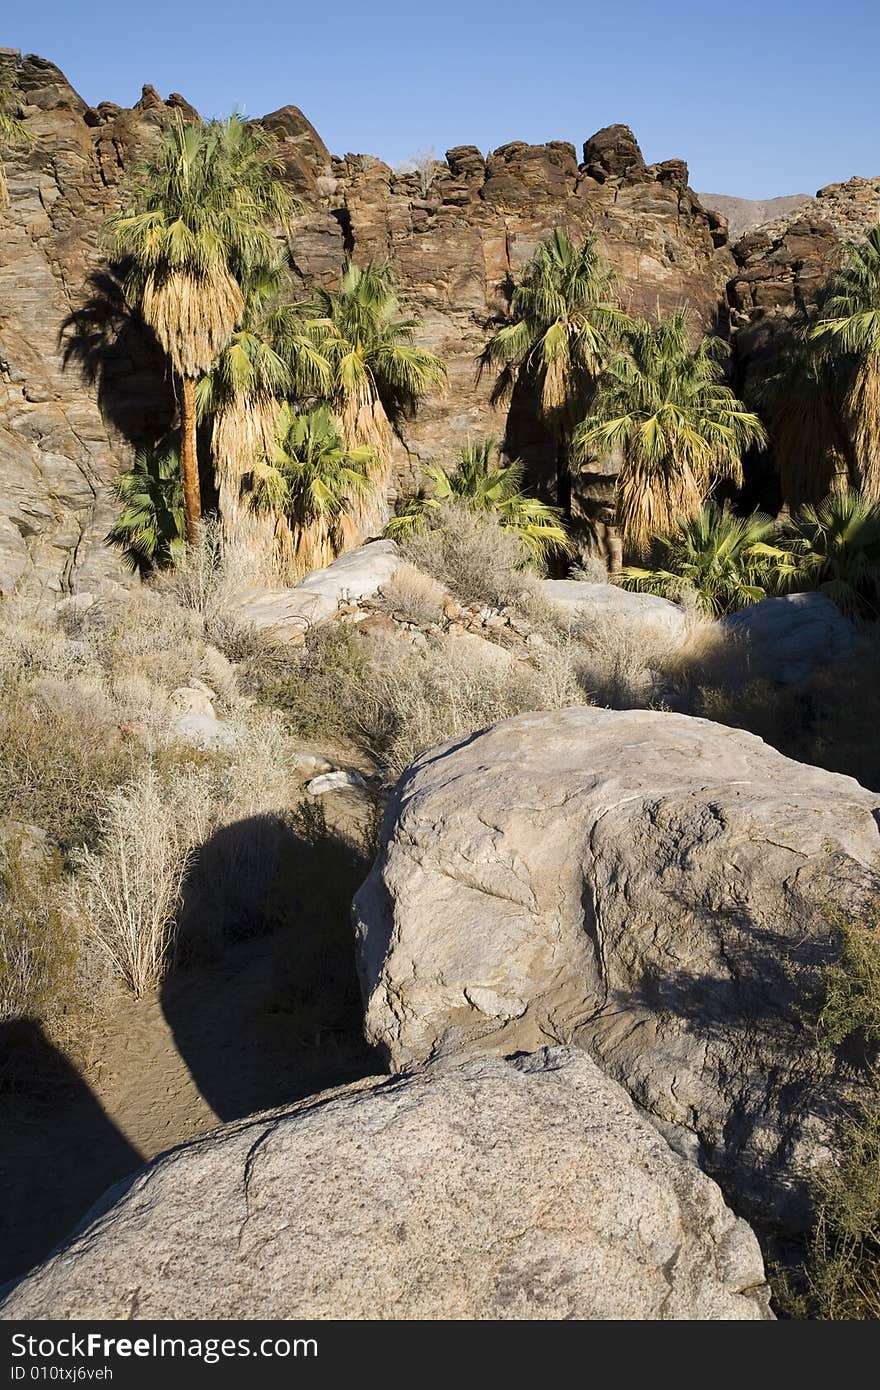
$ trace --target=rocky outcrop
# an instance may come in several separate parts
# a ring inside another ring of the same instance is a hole
[[[367,1033],[398,1069],[461,1052],[532,1050],[549,1041],[578,1042],[654,1116],[684,1137],[745,1209],[794,1226],[804,1219],[803,1192],[808,1174],[828,1153],[841,1108],[856,1077],[816,1048],[809,1010],[821,970],[834,954],[829,912],[858,912],[877,884],[878,798],[850,779],[790,761],[750,734],[677,714],[579,708],[519,716],[425,754],[404,774],[389,805],[379,858],[354,903]]]
[[[237,623],[272,633],[280,640],[301,638],[311,626],[336,616],[340,604],[374,596],[382,584],[390,580],[400,563],[397,546],[392,540],[374,541],[341,556],[330,565],[313,572],[295,587],[274,589],[256,588],[243,591],[229,600],[228,611]]]
[[[168,427],[170,408],[159,352],[124,310],[118,285],[105,272],[102,220],[112,206],[122,168],[183,99],[162,103],[148,87],[139,106],[128,112],[109,105],[90,110],[51,62],[0,51],[0,76],[19,91],[19,113],[32,143],[4,153],[11,205],[0,216],[0,593],[19,590],[59,596],[78,588],[99,588],[106,578],[125,578],[119,559],[102,543],[115,514],[109,484],[119,467],[131,462],[132,445]]]
[[[730,240],[736,240],[748,231],[760,225],[790,216],[796,210],[813,201],[810,194],[785,195],[764,200],[749,199],[701,192],[698,196],[706,208],[722,214],[727,221]]]
[[[770,326],[763,320],[784,317],[813,306],[820,287],[840,264],[845,243],[862,239],[880,219],[880,178],[853,178],[844,183],[828,185],[788,215],[747,232],[730,247],[737,267],[728,287],[727,295],[741,355],[753,352]]]
[[[722,618],[720,627],[747,645],[749,675],[781,684],[794,685],[804,681],[818,668],[852,656],[858,650],[862,640],[856,627],[825,594],[811,592],[767,599]]]
[[[397,1080],[373,1079],[217,1131],[198,1142],[177,1148],[119,1189],[111,1191],[64,1250],[19,1285],[0,1310],[4,1319],[187,1318],[260,1319],[769,1319],[761,1254],[753,1233],[725,1206],[718,1188],[693,1165],[677,1156],[621,1090],[584,1055],[556,1048],[522,1060],[486,1059]]]
[[[623,277],[624,298],[637,310],[688,300],[706,323],[714,316],[732,267],[721,221],[692,194],[681,160],[646,166],[631,130],[615,125],[587,140],[582,163],[571,144],[511,142],[486,156],[468,145],[404,174],[365,154],[333,158],[302,111],[287,105],[262,120],[276,134],[292,188],[306,206],[291,238],[292,259],[303,284],[335,282],[345,253],[392,260],[406,305],[422,317],[421,339],[449,363],[449,391],[426,402],[415,420],[405,421],[394,451],[397,485],[414,485],[426,460],[449,457],[468,436],[508,433],[511,447],[527,455],[539,475],[548,474],[551,455],[530,401],[518,397],[509,409],[492,407],[490,379],[477,380],[477,356],[507,309],[512,280],[551,226],[564,222],[575,234],[594,229]],[[118,281],[107,270],[101,225],[117,198],[120,179],[159,128],[180,112],[191,119],[195,111],[178,93],[163,100],[149,85],[131,110],[105,102],[89,108],[52,63],[1,50],[2,75],[20,90],[20,114],[34,143],[7,155],[11,208],[0,216],[0,525],[0,593],[23,589],[64,594],[121,575],[118,563],[102,542],[114,513],[108,485],[118,468],[129,464],[134,448],[160,439],[175,421],[175,402],[157,346],[125,308]]]

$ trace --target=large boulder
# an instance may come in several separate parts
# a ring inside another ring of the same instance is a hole
[[[810,676],[818,667],[851,655],[862,641],[856,627],[825,594],[808,592],[767,599],[731,614],[721,620],[722,629],[747,643],[751,674],[781,684],[797,684]]]
[[[838,1110],[850,1095],[848,1076],[817,1048],[806,1005],[834,949],[829,914],[858,908],[876,885],[878,798],[853,780],[790,761],[749,733],[674,714],[581,707],[519,716],[426,753],[402,776],[388,808],[380,854],[354,905],[368,1038],[400,1069],[457,1052],[532,1050],[550,1041],[580,1042],[657,1117],[730,1182],[747,1208],[797,1225],[805,1216],[805,1179],[828,1152]]]
[[[311,627],[334,616],[341,601],[371,597],[392,577],[401,562],[394,541],[380,539],[344,554],[331,564],[308,575],[301,583],[289,588],[255,588],[244,591],[230,601],[230,610],[238,621],[259,629],[272,631],[278,637],[300,636]]]
[[[551,602],[569,613],[572,617],[624,631],[643,632],[652,638],[675,644],[683,638],[686,628],[686,615],[681,607],[659,596],[628,591],[609,583],[596,583],[585,581],[548,579],[541,581],[541,590]]]
[[[714,1182],[672,1151],[629,1098],[583,1054],[557,1049],[519,1060],[481,1059],[457,1068],[430,1068],[411,1078],[369,1080],[225,1128],[172,1152],[106,1196],[67,1246],[16,1288],[0,1311],[4,1319],[307,1318],[390,1319],[757,1319],[770,1318],[760,1250],[749,1226],[732,1215]]]

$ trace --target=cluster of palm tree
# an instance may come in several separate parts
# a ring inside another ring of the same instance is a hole
[[[655,537],[653,568],[626,566],[618,577],[623,587],[676,599],[689,590],[698,609],[714,618],[772,596],[807,590],[824,593],[850,618],[880,619],[880,505],[853,490],[829,494],[819,505],[806,503],[792,516],[781,521],[757,511],[746,517],[737,517],[728,506],[709,501],[695,515]]]
[[[226,538],[268,555],[288,573],[300,574],[388,523],[389,535],[422,528],[449,498],[493,513],[519,532],[536,559],[565,548],[574,476],[612,458],[616,465],[615,525],[630,556],[643,561],[654,551],[653,574],[681,575],[723,536],[726,578],[711,606],[727,607],[767,588],[763,562],[778,565],[773,584],[800,583],[810,568],[788,528],[784,560],[755,549],[780,550],[771,522],[758,516],[737,520],[728,509],[708,505],[719,484],[740,485],[743,453],[772,439],[785,495],[795,507],[850,488],[856,510],[880,499],[880,227],[852,252],[766,377],[754,411],[740,400],[725,379],[726,344],[694,329],[686,307],[640,319],[621,306],[616,279],[591,235],[576,243],[565,229],[555,228],[527,263],[512,296],[509,317],[486,345],[480,364],[496,371],[496,400],[518,383],[532,393],[557,450],[556,509],[525,493],[521,462],[507,462],[491,441],[468,446],[452,467],[428,466],[419,496],[405,499],[389,523],[387,499],[393,430],[427,393],[445,384],[444,363],[416,342],[418,323],[401,308],[387,264],[345,262],[339,286],[296,300],[287,243],[296,206],[271,137],[262,127],[234,117],[200,126],[174,121],[127,184],[122,206],[110,220],[115,257],[125,269],[126,295],[156,335],[180,387],[180,446],[176,455],[143,454],[119,485],[124,510],[111,536],[140,564],[160,562],[176,554],[175,518],[182,512],[186,541],[196,541],[201,515],[198,426],[209,439]],[[0,137],[12,140],[8,101],[0,96]],[[626,582],[646,582],[647,570],[629,569]]]
[[[180,385],[180,473],[186,542],[197,541],[202,511],[198,451],[198,425],[209,431],[221,515],[227,540],[258,552],[296,574],[384,523],[392,427],[446,376],[441,360],[415,343],[417,323],[402,313],[387,265],[346,262],[338,290],[318,290],[306,302],[296,302],[285,239],[299,207],[288,191],[272,138],[262,127],[235,117],[202,125],[174,121],[126,185],[121,207],[109,220],[114,256],[125,267],[126,295],[155,334]],[[176,513],[176,477],[170,463],[142,457],[120,485],[124,511],[111,536],[138,566],[160,562],[172,553],[163,531]],[[146,525],[151,499],[165,485],[163,517]]]
[[[880,226],[872,229],[863,243],[849,246],[842,267],[829,279],[812,310],[800,312],[775,341],[769,366],[753,389],[755,403],[769,427],[783,498],[790,507],[819,502],[830,492],[854,488],[870,499],[880,500]]]
[[[752,411],[724,380],[728,346],[716,336],[695,334],[685,306],[646,320],[624,312],[617,297],[615,278],[589,235],[577,245],[563,228],[554,229],[524,269],[511,301],[510,317],[488,344],[481,361],[498,369],[496,392],[501,395],[518,381],[536,395],[540,414],[557,446],[556,498],[563,512],[570,512],[573,474],[612,457],[617,466],[615,521],[629,555],[642,559],[654,552],[656,576],[703,576],[699,590],[712,592],[708,571],[724,570],[718,597],[705,600],[711,609],[751,600],[755,595],[808,581],[834,587],[835,561],[825,558],[824,540],[844,533],[847,553],[862,556],[876,522],[870,505],[880,499],[880,226],[859,246],[851,247],[842,268],[830,278],[815,310],[795,322],[765,374]],[[741,485],[743,453],[772,443],[786,504],[802,511],[781,530],[761,515],[740,519],[709,501],[720,484]],[[871,580],[855,582],[859,605],[871,604]],[[850,490],[851,498],[838,502],[828,495]],[[629,567],[627,583],[646,572]]]
[[[615,456],[619,463],[615,514],[626,547],[645,554],[654,536],[678,522],[697,515],[716,483],[723,478],[740,481],[743,450],[765,441],[762,421],[742,404],[724,382],[725,343],[707,335],[694,347],[686,307],[647,321],[624,312],[617,295],[616,277],[599,252],[593,235],[576,244],[566,230],[556,227],[525,267],[511,300],[510,317],[488,344],[481,363],[498,367],[496,395],[502,395],[518,381],[536,390],[540,413],[557,447],[556,498],[564,513],[571,512],[572,474],[599,459]]]

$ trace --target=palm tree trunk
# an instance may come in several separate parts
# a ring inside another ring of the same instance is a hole
[[[194,545],[198,543],[201,518],[201,508],[196,431],[196,381],[191,378],[182,378],[181,443],[180,456],[187,544]]]
[[[569,435],[567,431],[560,431],[557,443],[557,462],[556,485],[557,504],[563,512],[566,517],[570,517],[572,508],[572,481],[570,452],[571,448]]]

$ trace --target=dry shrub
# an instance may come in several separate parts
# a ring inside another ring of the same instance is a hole
[[[528,662],[518,663],[497,649],[499,659],[493,657],[491,645],[485,653],[462,639],[442,639],[423,650],[414,650],[396,639],[372,639],[372,658],[363,668],[352,707],[353,723],[362,740],[378,755],[386,772],[395,778],[412,759],[431,746],[487,726],[499,720],[524,711],[582,702],[581,692],[573,680],[547,680],[540,670]]]
[[[425,533],[407,538],[400,546],[402,556],[414,567],[445,585],[461,603],[480,603],[497,609],[517,602],[528,588],[526,551],[515,535],[501,527],[492,516],[475,513],[465,506],[447,504],[436,512],[433,525]]]
[[[73,926],[64,911],[63,872],[60,855],[34,829],[7,821],[0,829],[0,1020],[31,1017],[54,1021],[76,1001],[78,942]]]
[[[96,638],[101,665],[109,674],[122,671],[143,676],[163,690],[170,691],[202,675],[207,647],[203,625],[197,614],[169,602],[146,589],[129,600],[109,607],[102,617]]]
[[[447,594],[445,588],[432,576],[422,572],[409,563],[400,565],[390,580],[385,584],[380,592],[381,605],[384,610],[400,621],[407,622],[422,627],[439,624],[443,617],[443,607]]]
[[[100,690],[78,687],[72,682],[51,685],[47,682],[38,690],[18,690],[0,704],[0,815],[11,816],[42,827],[64,848],[95,838],[105,792],[126,781],[146,759],[144,747],[121,731],[112,705]]]
[[[138,997],[157,986],[163,977],[173,945],[174,928],[183,878],[190,850],[187,832],[181,823],[180,802],[171,801],[151,769],[140,778],[110,794],[100,822],[100,850],[80,849],[75,859],[78,876],[77,891],[85,913],[88,931],[114,971]]]
[[[13,690],[40,676],[52,675],[62,679],[70,679],[98,669],[98,660],[93,644],[81,638],[72,638],[46,621],[14,606],[10,601],[0,604],[0,691]]]
[[[326,624],[309,630],[303,647],[294,649],[290,661],[278,678],[273,675],[261,688],[260,697],[264,702],[285,712],[290,730],[302,737],[326,735],[352,735],[356,730],[358,692],[369,664],[372,647],[352,626]]]
[[[205,625],[210,624],[228,605],[230,597],[246,589],[274,585],[278,580],[263,558],[246,545],[228,544],[224,542],[222,526],[218,519],[210,518],[203,521],[198,545],[188,547],[175,565],[157,573],[150,585],[159,594],[177,606],[199,615]]]
[[[297,782],[292,769],[290,744],[277,721],[261,713],[233,749],[214,756],[206,753],[149,768],[107,796],[98,821],[98,847],[82,849],[73,857],[77,873],[71,892],[88,935],[101,950],[117,976],[138,996],[157,987],[175,958],[184,883],[191,881],[190,865],[225,828],[262,816],[269,830],[262,843],[227,834],[222,855],[215,855],[200,894],[199,931],[222,943],[225,921],[261,892],[275,861],[267,849],[272,839],[272,818],[286,814]],[[192,902],[187,903],[187,915],[192,923]]]

